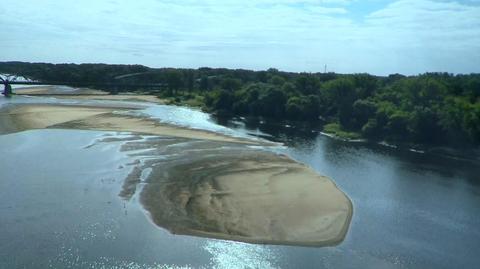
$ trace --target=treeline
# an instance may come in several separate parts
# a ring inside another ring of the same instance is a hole
[[[178,99],[195,98],[202,101],[204,108],[210,111],[223,114],[250,116],[318,122],[329,125],[333,129],[338,129],[340,133],[354,133],[371,140],[385,140],[396,143],[445,144],[454,146],[480,144],[480,74],[456,75],[445,73],[429,73],[417,76],[404,76],[398,74],[382,77],[365,74],[303,73],[282,72],[275,69],[260,71],[202,68],[196,69],[173,69],[169,68],[155,69],[137,65],[71,64],[49,64],[37,63],[5,62],[0,64],[0,72],[16,74],[43,81],[90,83],[122,83],[129,85],[150,83],[160,85],[156,88],[142,89],[164,96],[173,96]]]

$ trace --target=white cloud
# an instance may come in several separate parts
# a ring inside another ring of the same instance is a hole
[[[0,25],[10,34],[0,40],[1,60],[23,60],[69,62],[96,62],[139,63],[154,66],[175,66],[184,67],[215,66],[263,69],[270,67],[298,71],[320,71],[326,63],[334,70],[340,72],[371,72],[381,74],[393,72],[414,73],[427,71],[480,72],[480,30],[480,11],[478,5],[465,5],[455,2],[424,0],[403,0],[394,2],[370,14],[365,14],[362,21],[353,19],[357,11],[350,9],[351,0],[269,0],[247,1],[228,0],[218,1],[172,0],[168,1],[140,0],[134,2],[89,0],[80,1],[64,0],[6,0],[0,11]]]

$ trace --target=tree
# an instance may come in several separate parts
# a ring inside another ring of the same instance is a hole
[[[285,95],[282,91],[277,89],[272,89],[274,90],[269,90],[261,97],[260,101],[262,108],[262,115],[273,117],[283,117],[283,116],[285,112],[285,106],[287,99]]]
[[[195,84],[195,74],[193,70],[186,70],[184,73],[185,85],[189,92],[193,91]]]
[[[452,141],[452,142],[465,140],[467,137],[466,131],[462,126],[464,121],[465,113],[468,109],[469,103],[464,99],[456,97],[449,97],[445,99],[442,109],[439,112],[439,123],[440,127],[445,135],[446,140]]]
[[[165,75],[166,79],[166,82],[168,86],[169,94],[174,94],[183,87],[183,79],[184,79],[183,75],[180,71],[171,69],[173,70],[168,70]]]
[[[293,83],[289,82],[285,82],[282,86],[281,88],[284,93],[289,97],[295,96],[300,94],[298,92],[296,89],[295,85]]]
[[[289,98],[285,108],[287,117],[291,119],[315,120],[318,120],[319,112],[319,102],[318,97],[314,96],[310,96],[306,97],[302,96],[300,97],[293,97]]]
[[[367,138],[372,138],[374,139],[380,136],[381,134],[381,129],[378,124],[377,120],[374,118],[370,118],[367,123],[363,125],[362,129],[361,130],[362,135]]]
[[[199,87],[200,90],[203,91],[208,91],[210,89],[210,85],[209,80],[207,76],[202,76],[200,80]]]
[[[304,73],[301,74],[301,75],[296,78],[295,83],[297,89],[300,93],[305,95],[316,94],[319,89],[320,85],[319,79],[310,74]]]
[[[353,103],[352,112],[352,126],[354,129],[358,129],[363,127],[367,122],[370,118],[373,118],[376,112],[376,106],[374,102],[370,100],[365,100],[359,99]]]
[[[433,143],[441,141],[442,137],[442,131],[438,123],[438,115],[431,107],[416,106],[410,114],[409,123],[409,128],[412,132],[413,140],[418,143]]]
[[[409,137],[408,121],[409,117],[408,113],[401,111],[397,111],[392,115],[390,116],[389,121],[387,125],[387,129],[391,135],[389,136],[396,140],[400,140]]]
[[[300,97],[292,97],[290,98],[289,98],[287,103],[286,106],[286,113],[288,118],[293,119],[299,119],[301,118],[303,113],[302,106],[302,102]]]
[[[359,98],[365,99],[374,94],[378,87],[378,79],[374,76],[367,74],[354,74],[353,77],[355,87],[357,90],[357,94]]]
[[[329,107],[337,108],[339,121],[342,127],[348,129],[352,127],[352,122],[353,104],[357,98],[356,93],[354,88],[354,84],[352,80],[348,78],[337,78],[337,79],[327,82],[323,84],[323,94],[327,97],[330,102]]]
[[[468,81],[464,84],[466,84],[464,88],[464,92],[463,94],[467,96],[472,103],[477,102],[480,97],[480,77],[471,77],[473,78],[468,78]]]
[[[271,77],[269,81],[270,84],[280,87],[284,85],[285,81],[286,80],[282,77],[278,75],[275,75]]]
[[[232,92],[240,89],[242,85],[242,83],[239,79],[229,78],[225,78],[227,79],[223,79],[221,83],[221,87],[224,89]]]

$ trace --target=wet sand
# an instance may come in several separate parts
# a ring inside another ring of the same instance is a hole
[[[255,150],[243,144],[262,144],[258,141],[231,137],[211,132],[189,129],[160,123],[151,119],[121,114],[117,111],[136,109],[124,107],[99,107],[21,104],[9,107],[0,112],[0,128],[10,132],[46,128],[122,131],[155,135],[151,138],[124,142],[123,151],[131,151],[131,157],[136,158],[130,175],[125,181],[121,196],[126,200],[140,190],[142,203],[156,224],[174,233],[234,240],[245,242],[313,246],[335,245],[342,241],[348,229],[352,213],[352,204],[346,195],[338,189],[331,180],[315,173],[312,169],[285,156],[262,150]],[[142,172],[151,169],[148,177],[142,179]]]
[[[27,104],[17,104],[0,111],[0,133],[10,133],[33,129],[53,128],[56,129],[73,129],[134,132],[138,133],[188,138],[251,144],[270,144],[267,142],[262,142],[246,139],[232,137],[208,131],[190,129],[162,123],[155,120],[144,117],[138,117],[125,114],[112,113],[115,111],[119,112],[137,109],[139,108],[134,106],[114,107],[109,106],[105,107],[95,106]]]
[[[132,94],[105,95],[89,95],[81,94],[83,95],[61,96],[54,96],[57,98],[71,99],[82,100],[101,100],[122,101],[145,102],[155,103],[160,104],[164,104],[163,100],[157,97],[152,95]]]
[[[113,111],[113,109],[109,108],[73,106],[34,105],[15,105],[15,106],[4,109],[0,112],[0,134],[11,133],[33,129],[43,129],[53,125],[96,115]]]
[[[64,95],[76,95],[80,94],[91,95],[108,95],[108,92],[97,90],[86,88],[77,88],[54,86],[34,86],[30,87],[25,87],[14,89],[14,93],[18,94],[33,95],[57,95],[55,94]],[[70,90],[64,90],[65,88]]]
[[[113,95],[105,91],[97,90],[86,88],[77,88],[65,87],[69,90],[58,89],[58,86],[34,86],[32,87],[28,87],[18,88],[14,90],[15,93],[20,95],[43,96],[49,96],[61,99],[90,100],[98,100],[121,101],[147,102],[154,103],[162,104],[165,102],[156,96],[152,95],[131,93],[125,93]]]
[[[158,225],[165,227],[175,233],[196,235],[255,243],[282,244],[312,246],[334,245],[342,241],[347,231],[351,216],[352,208],[350,201],[336,187],[329,178],[318,176],[314,171],[283,156],[260,152],[245,152],[240,156],[226,155],[197,160],[174,167],[167,184],[158,182],[160,170],[155,169],[152,183],[146,185],[142,198],[145,205]],[[179,179],[197,178],[193,184],[188,180]]]
[[[126,201],[140,191],[141,202],[149,213],[154,223],[176,234],[184,234],[254,243],[287,245],[318,246],[336,245],[344,239],[352,216],[352,204],[346,195],[338,189],[331,179],[319,175],[309,167],[299,163],[285,156],[262,150],[255,150],[239,144],[217,141],[196,140],[166,137],[151,137],[143,140],[137,138],[122,145],[122,151],[131,152],[130,156],[135,159],[132,171],[125,181],[121,195]],[[141,177],[148,171],[147,176]]]

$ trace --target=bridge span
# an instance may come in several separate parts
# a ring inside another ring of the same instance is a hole
[[[74,82],[36,81],[21,81],[9,80],[8,78],[4,78],[0,77],[0,83],[4,85],[3,95],[8,97],[14,94],[12,87],[12,85],[30,85],[34,86],[38,85],[47,86],[68,86],[78,88],[82,87],[89,88],[104,88],[113,89],[112,92],[117,92],[121,89],[157,89],[161,90],[166,88],[167,85],[164,83],[153,83],[149,84],[135,83],[136,84],[128,83],[106,83],[84,82]]]

